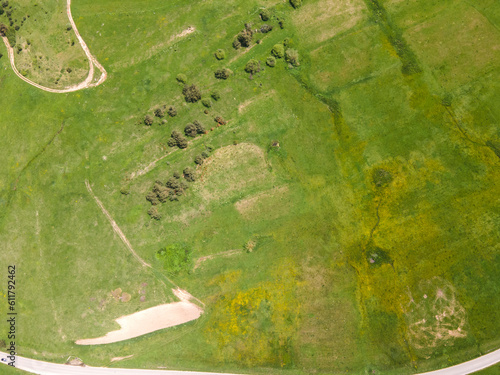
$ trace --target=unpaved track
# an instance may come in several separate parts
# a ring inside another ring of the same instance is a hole
[[[8,51],[9,59],[12,69],[19,78],[31,85],[42,90],[53,93],[65,93],[72,92],[88,88],[97,86],[104,82],[107,77],[107,73],[104,68],[91,53],[85,42],[79,33],[71,13],[71,0],[67,0],[67,14],[69,21],[86,56],[89,62],[89,72],[87,78],[82,82],[76,85],[63,89],[56,89],[45,87],[34,82],[25,77],[20,73],[15,65],[14,51],[6,37],[2,37],[5,45]],[[96,66],[101,71],[101,75],[98,81],[94,83],[92,83]]]
[[[85,182],[87,189],[109,221],[112,226],[114,231],[115,231],[126,246],[135,258],[144,266],[151,268],[151,265],[147,263],[135,252],[130,243],[126,237],[117,224],[105,208],[102,203],[93,192],[89,182],[86,179]]]

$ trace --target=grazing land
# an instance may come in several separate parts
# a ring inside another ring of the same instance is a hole
[[[212,371],[260,374],[407,374],[428,371],[468,360],[500,347],[500,173],[500,4],[494,0],[481,1],[309,0],[287,2],[266,0],[190,1],[73,0],[71,11],[83,39],[109,76],[97,87],[65,94],[47,93],[22,81],[12,72],[5,48],[0,51],[0,133],[3,139],[0,156],[0,265],[16,265],[18,322],[17,349],[21,356],[63,363],[71,354],[94,366]],[[73,86],[86,78],[89,64],[67,20],[65,0],[20,0],[3,7],[0,23],[6,24],[19,71],[35,82],[52,88]],[[80,347],[75,341],[120,329],[114,319],[178,300],[171,289],[180,286],[203,303],[204,314],[190,322],[118,343]],[[7,316],[7,280],[0,282],[0,316]],[[6,330],[0,327],[0,345],[7,341]]]

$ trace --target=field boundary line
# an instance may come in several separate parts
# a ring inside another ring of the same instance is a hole
[[[80,34],[72,17],[71,10],[71,0],[67,0],[67,14],[69,21],[82,48],[89,61],[89,73],[84,81],[76,85],[63,89],[54,89],[43,86],[32,81],[21,74],[15,65],[14,51],[9,42],[7,36],[1,36],[7,49],[11,66],[15,74],[21,79],[31,85],[41,90],[53,93],[65,93],[72,92],[100,85],[107,79],[107,73],[105,69],[91,53],[88,47]],[[98,81],[94,83],[92,83],[94,76],[95,66],[100,70],[101,75]]]
[[[126,237],[117,224],[106,209],[102,203],[93,192],[93,191],[88,180],[85,180],[85,184],[90,194],[95,200],[97,204],[101,209],[103,213],[107,218],[116,234],[117,234],[128,249],[132,254],[142,265],[147,267],[152,268],[152,266],[144,261],[134,250],[132,246]]]

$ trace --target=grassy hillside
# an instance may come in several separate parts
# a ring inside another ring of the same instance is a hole
[[[0,130],[4,140],[0,156],[0,264],[17,266],[18,349],[21,355],[59,362],[74,354],[90,365],[111,365],[111,357],[134,355],[111,366],[205,370],[252,373],[379,373],[410,374],[453,364],[495,349],[499,344],[500,238],[499,183],[500,133],[498,128],[500,7],[494,0],[477,5],[467,1],[305,0],[299,8],[279,1],[105,1],[75,0],[71,11],[82,37],[109,74],[102,86],[69,94],[49,94],[24,83],[13,74],[6,56],[0,58],[1,103]],[[205,314],[196,321],[125,342],[89,348],[73,344],[76,339],[98,337],[117,327],[114,318],[174,300],[166,276],[205,303]],[[56,64],[71,60],[85,69],[84,52],[75,53],[65,39],[64,1],[45,1],[46,15],[16,31],[18,45],[30,37],[32,51],[42,51]],[[155,205],[161,220],[151,219],[146,197],[157,181],[164,183],[187,167],[195,169],[195,182],[179,179],[189,187],[177,200]],[[87,190],[86,179],[139,255],[154,268],[144,268],[127,250]],[[190,251],[176,273],[155,256],[159,249],[179,243]],[[207,132],[189,140],[187,148],[168,147],[170,134],[197,120]],[[197,86],[209,106],[185,101],[178,73]],[[234,37],[246,27],[255,30],[266,24],[274,27],[269,33],[254,33],[249,47],[233,48]],[[290,56],[277,58],[274,68],[265,63],[278,43]],[[29,78],[51,87],[56,68]],[[177,116],[154,117],[154,110],[175,106]],[[110,295],[118,287],[133,297],[125,303]],[[0,289],[0,315],[7,311],[5,282]],[[251,58],[260,61],[260,71],[249,73],[244,70]],[[233,72],[227,80],[217,79],[214,72],[225,67]],[[25,12],[40,12],[40,4],[20,2]],[[221,48],[226,57],[219,61],[213,54]],[[195,158],[205,152],[203,165],[194,164]],[[267,22],[259,15],[264,8],[270,14]],[[293,66],[290,49],[300,56]],[[154,120],[150,127],[143,122],[147,114]],[[220,126],[213,120],[219,116],[228,123]],[[49,27],[59,38],[46,38]]]

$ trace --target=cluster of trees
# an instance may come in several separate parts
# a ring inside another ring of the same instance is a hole
[[[214,120],[217,124],[217,126],[225,125],[227,122],[220,116],[218,116],[214,118]]]
[[[171,134],[171,136],[167,143],[169,147],[173,147],[177,146],[181,149],[183,149],[187,148],[188,144],[188,142],[186,138],[179,132],[175,130],[173,130]]]
[[[199,121],[196,120],[192,123],[187,124],[184,130],[185,135],[191,137],[195,137],[199,134],[205,134],[206,132],[205,128],[204,127]]]
[[[289,0],[290,3],[292,7],[296,9],[300,7],[302,4],[302,0]]]
[[[170,117],[173,117],[177,115],[177,111],[175,107],[174,106],[170,106],[169,105],[168,110],[166,105],[162,105],[164,106],[159,107],[154,110],[154,116],[160,119],[162,124],[164,124],[168,121],[164,118],[167,113]],[[145,116],[143,121],[145,125],[149,126],[153,125],[154,121],[154,117],[149,114]]]
[[[199,165],[203,164],[204,160],[209,157],[209,153],[206,151],[205,151],[200,154],[196,156],[194,160],[195,164]]]
[[[281,43],[274,45],[271,51],[271,56],[267,58],[266,64],[271,67],[275,66],[276,62],[276,59],[280,59],[284,58],[286,62],[288,62],[291,66],[296,67],[300,65],[299,58],[299,54],[297,50],[285,47],[290,46],[290,40],[287,38]]]
[[[168,179],[165,183],[159,180],[155,181],[152,189],[146,196],[146,200],[150,202],[152,206],[148,211],[148,213],[153,219],[158,220],[162,217],[156,206],[162,203],[169,201],[178,201],[180,197],[184,194],[189,187],[189,184],[185,181],[192,182],[196,181],[195,172],[193,168],[188,167],[184,169],[182,176],[184,180],[181,179],[181,174],[177,172],[173,173],[172,177]]]
[[[253,36],[253,31],[251,28],[251,24],[247,23],[246,25],[245,23],[245,28],[239,33],[238,33],[233,42],[233,46],[236,50],[242,47],[249,47],[251,44]]]

